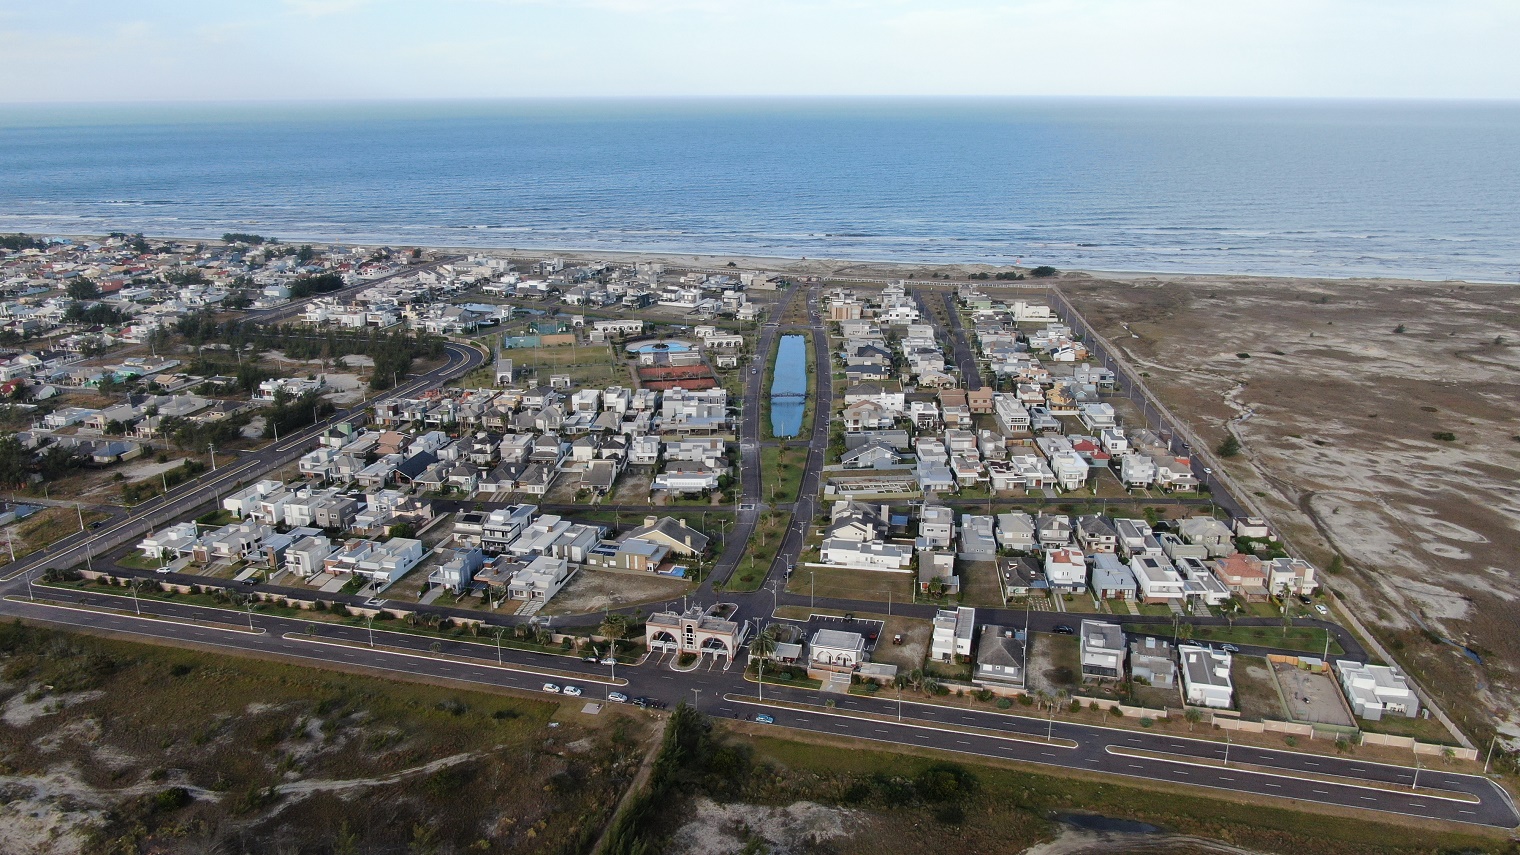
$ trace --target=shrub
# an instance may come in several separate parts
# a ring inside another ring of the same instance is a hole
[[[1124,717],[1124,711],[1118,706],[1116,705],[1109,708],[1109,714],[1116,718]]]
[[[1012,703],[1008,698],[1004,697],[996,701],[997,709],[1006,710],[1012,707]]]
[[[1100,711],[1100,704],[1095,700],[1089,703],[1089,711],[1096,712]]]
[[[1149,717],[1143,717],[1138,720],[1140,725],[1145,728],[1151,728],[1154,724],[1154,720]]]
[[[1238,439],[1232,435],[1228,435],[1216,448],[1216,452],[1220,457],[1227,458],[1231,458],[1237,456],[1241,450],[1241,445]]]
[[[1239,352],[1235,355],[1240,359],[1247,359],[1251,358],[1249,353],[1245,352]]]
[[[1432,432],[1432,437],[1438,441],[1451,442],[1455,441],[1457,438],[1453,432],[1445,431]]]
[[[1046,265],[1041,265],[1030,271],[1030,275],[1036,278],[1047,278],[1055,276],[1058,272],[1056,268]]]

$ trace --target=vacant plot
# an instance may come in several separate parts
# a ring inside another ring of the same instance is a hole
[[[1002,595],[1002,590],[999,578],[999,562],[976,562],[957,560],[956,567],[960,579],[963,605],[1003,608],[1005,604]]]
[[[898,616],[884,617],[884,625],[876,646],[871,655],[871,661],[895,665],[902,674],[921,667],[928,652],[932,636],[932,622]],[[893,644],[895,635],[902,635],[902,644]]]
[[[650,574],[617,573],[586,569],[578,572],[542,611],[545,615],[577,614],[650,602],[666,602],[676,600],[696,588],[693,583],[684,580]]]
[[[1032,632],[1028,652],[1029,657],[1027,685],[1031,692],[1043,691],[1051,695],[1062,690],[1072,693],[1078,692],[1081,686],[1079,639],[1074,635],[1067,635]]]
[[[885,604],[890,598],[898,603],[911,601],[913,597],[912,574],[903,573],[797,566],[787,586],[787,591],[822,598],[840,598],[876,601]]]
[[[1288,717],[1273,680],[1270,664],[1262,657],[1236,655],[1232,658],[1231,677],[1234,689],[1236,707],[1244,719],[1255,721],[1267,719],[1284,720]]]

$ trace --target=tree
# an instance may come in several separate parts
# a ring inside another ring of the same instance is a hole
[[[1216,453],[1223,458],[1232,458],[1238,455],[1242,449],[1240,442],[1232,433],[1224,439],[1216,448]]]
[[[608,613],[598,628],[598,633],[609,640],[609,647],[611,654],[615,655],[617,651],[617,642],[627,635],[628,625],[628,620],[625,615]]]
[[[751,654],[762,659],[769,658],[775,651],[778,644],[777,629],[775,624],[769,624],[756,637],[751,643]]]
[[[1189,726],[1189,730],[1192,731],[1195,725],[1202,720],[1202,713],[1195,707],[1190,706],[1185,709],[1184,717]]]
[[[1046,265],[1042,265],[1033,269],[1029,274],[1036,278],[1047,278],[1055,276],[1058,272],[1056,268]]]
[[[99,287],[92,281],[84,277],[78,277],[68,282],[65,288],[66,292],[71,299],[78,300],[84,300],[96,298],[100,295]]]

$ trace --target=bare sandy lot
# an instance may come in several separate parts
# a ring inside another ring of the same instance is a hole
[[[1456,719],[1481,738],[1486,719],[1520,736],[1516,711],[1520,642],[1515,543],[1520,529],[1520,502],[1514,495],[1520,467],[1520,293],[1513,286],[1363,280],[1329,281],[1205,276],[1110,278],[1070,275],[1057,283],[1089,321],[1147,374],[1146,383],[1212,445],[1233,432],[1244,452],[1224,465],[1291,540],[1324,567],[1339,553],[1348,570],[1326,579],[1401,663],[1410,669]],[[1482,665],[1432,636],[1460,641],[1484,660]]]
[[[587,569],[577,573],[543,610],[545,615],[576,614],[646,602],[657,601],[662,605],[667,601],[677,600],[694,587],[691,583],[663,576],[608,572]]]

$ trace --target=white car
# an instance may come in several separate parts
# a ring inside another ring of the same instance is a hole
[[[607,695],[609,701],[620,703],[629,703],[629,698],[627,695],[620,692],[612,692]]]
[[[582,695],[582,690],[576,686],[565,686],[562,693],[567,696],[578,697]]]
[[[562,691],[558,685],[551,683],[545,683],[542,687],[542,692],[558,694]],[[568,695],[568,690],[566,692]]]
[[[1327,607],[1322,604],[1315,604],[1314,607],[1315,611],[1319,613],[1322,616],[1328,616],[1329,612]]]
[[[614,657],[608,656],[603,658],[599,660],[600,664],[605,665],[614,665],[617,661]]]

